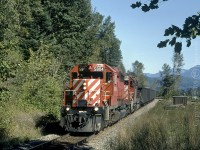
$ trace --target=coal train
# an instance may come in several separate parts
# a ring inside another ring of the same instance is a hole
[[[78,65],[72,68],[70,72],[70,82],[69,89],[65,90],[64,93],[63,104],[61,108],[61,119],[60,124],[66,131],[71,132],[97,132],[110,125],[116,122],[127,115],[133,112],[139,108],[146,103],[154,99],[156,95],[155,90],[147,88],[138,88],[138,85],[136,79],[129,76],[126,76],[120,72],[117,68],[110,66],[106,64],[88,64],[84,65]]]

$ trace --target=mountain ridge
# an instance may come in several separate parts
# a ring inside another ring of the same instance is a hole
[[[182,69],[181,71],[181,75],[182,79],[181,77],[180,89],[187,90],[185,89],[200,87],[200,65],[197,65],[193,67],[188,69]],[[148,73],[144,73],[147,78],[149,85],[152,83],[152,80],[161,80],[160,72],[154,74]]]
[[[200,73],[200,65],[197,65],[193,67],[188,69],[182,69],[181,72],[181,76],[188,77],[192,77],[192,71],[194,74],[194,70],[196,73]],[[144,73],[145,76],[155,78],[160,78],[160,72],[156,72],[158,73]]]

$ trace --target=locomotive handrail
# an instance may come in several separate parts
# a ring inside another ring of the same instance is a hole
[[[67,91],[77,91],[75,90],[64,90]]]

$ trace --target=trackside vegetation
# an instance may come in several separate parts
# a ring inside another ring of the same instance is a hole
[[[109,146],[105,149],[122,150],[120,149],[133,150],[164,150],[168,149],[181,150],[196,150],[200,148],[200,123],[195,116],[195,111],[200,109],[200,102],[191,102],[186,106],[172,106],[171,104],[172,102],[168,100],[163,100],[158,102],[157,106],[156,106],[146,114],[139,118],[134,125],[127,124],[127,128],[125,130],[119,132],[118,136],[109,141]]]
[[[121,68],[122,71],[125,71],[123,64],[120,46],[121,42],[115,35],[115,24],[109,16],[105,18],[99,13],[93,10],[90,0],[67,0],[63,1],[47,0],[39,0],[35,1],[29,0],[14,0],[4,1],[0,1],[0,149],[6,145],[10,146],[39,137],[44,133],[43,128],[47,125],[48,121],[51,122],[59,120],[60,107],[62,99],[62,91],[66,89],[65,85],[68,81],[69,71],[73,65],[88,63],[104,63]]]
[[[69,81],[69,70],[74,66],[78,64],[93,63],[105,63],[111,66],[117,67],[123,72],[125,72],[125,68],[122,62],[122,55],[120,47],[121,41],[115,36],[115,24],[109,16],[105,17],[93,9],[91,5],[91,0],[0,0],[0,149],[6,147],[11,149],[13,145],[22,143],[29,140],[38,138],[44,134],[43,130],[46,126],[48,122],[57,122],[59,119],[59,112],[62,101],[62,93]],[[164,149],[199,149],[199,126],[193,126],[194,121],[193,112],[194,102],[183,108],[167,109],[162,106],[169,106],[168,101],[161,101],[156,108],[149,112],[147,116],[140,120],[138,124],[130,130],[124,136],[120,133],[118,138],[110,142],[110,146],[114,149],[147,149]],[[188,37],[195,37],[200,34],[194,30],[189,30],[194,27],[187,24],[192,28],[188,28],[189,31],[196,33]],[[175,41],[173,37],[173,45],[178,46],[179,53],[181,45]],[[193,20],[199,19],[199,15],[186,19]],[[161,43],[161,47],[165,47],[169,40]],[[167,86],[166,92],[171,93],[171,86]],[[168,80],[168,76],[163,76],[168,81],[166,83],[171,82],[170,78]],[[140,68],[143,72],[143,65],[138,62]],[[190,45],[191,38],[186,42]],[[168,35],[172,28],[165,33]],[[179,37],[187,34],[181,33]],[[144,139],[146,144],[142,145]],[[172,34],[176,32],[175,28]]]

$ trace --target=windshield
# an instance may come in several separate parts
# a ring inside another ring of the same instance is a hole
[[[103,79],[103,72],[79,72],[79,74],[78,78],[81,79],[79,78],[84,79]]]

